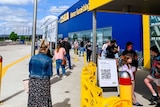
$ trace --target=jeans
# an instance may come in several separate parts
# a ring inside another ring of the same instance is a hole
[[[67,58],[68,62],[69,69],[73,69],[71,68],[71,64],[70,55],[66,53],[65,57]]]
[[[82,55],[84,55],[84,47],[80,47],[80,55],[79,53],[80,57]]]
[[[87,50],[87,62],[90,62],[91,58],[92,51],[91,50]]]
[[[59,72],[60,65],[62,68],[62,72],[64,76],[66,74],[65,69],[65,65],[62,65],[62,61],[63,60],[60,59],[56,60],[56,65],[57,75],[60,75]]]

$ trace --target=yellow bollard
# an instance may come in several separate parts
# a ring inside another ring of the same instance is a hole
[[[1,90],[1,81],[2,83],[1,79],[2,81],[2,59],[3,61],[2,56],[0,56],[0,92]]]
[[[127,100],[131,102],[132,102],[132,88],[131,79],[129,73],[125,71],[121,71],[119,82],[120,84],[120,98],[123,100]],[[123,107],[132,107],[132,103],[129,103],[129,105]]]
[[[54,60],[53,65],[54,69],[56,66],[56,62]]]
[[[84,66],[87,66],[87,63],[86,52],[84,52]]]
[[[116,102],[120,101],[120,98],[118,97],[110,96],[112,97],[105,98],[101,98],[99,99],[99,103],[97,107],[115,107],[113,106]],[[129,106],[125,106],[123,107],[127,107]],[[123,106],[118,106],[121,107]]]
[[[75,56],[74,61],[77,62],[78,60],[77,50],[75,50]]]
[[[118,97],[114,96],[110,96],[112,97],[105,98],[101,97],[103,98],[99,98],[98,105],[95,107],[130,107],[131,104],[132,106],[132,103],[128,100],[123,100]]]
[[[95,63],[91,62],[89,64],[82,69],[81,80],[81,106],[79,107],[132,107],[132,91],[131,80],[129,74],[126,72],[122,72],[120,76],[120,98],[115,96],[107,98],[103,98],[102,95],[102,90],[101,88],[97,86],[96,76],[96,72],[97,68]]]
[[[1,90],[2,78],[2,61],[3,59],[1,55],[0,57],[0,97],[1,95]],[[0,106],[2,104],[0,100]]]

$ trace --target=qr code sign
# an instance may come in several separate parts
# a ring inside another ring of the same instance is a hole
[[[111,70],[109,69],[101,69],[101,79],[103,80],[107,80],[111,79]]]

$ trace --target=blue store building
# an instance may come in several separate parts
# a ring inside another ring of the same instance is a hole
[[[143,33],[142,20],[142,16],[140,15],[123,14],[117,13],[97,12],[97,44],[100,46],[102,46],[104,42],[108,39],[115,39],[122,49],[124,49],[127,41],[132,41],[134,44],[134,49],[140,51],[142,51],[143,47]],[[59,21],[58,26],[58,38],[61,38],[68,37],[71,42],[72,42],[76,39],[78,40],[82,40],[86,41],[89,40],[92,42],[93,40],[92,35],[93,37],[92,28],[92,21],[93,13],[88,11],[88,0],[79,0],[78,2],[74,4],[74,5],[64,12],[58,17]]]

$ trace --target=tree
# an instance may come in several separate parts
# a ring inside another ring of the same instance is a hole
[[[9,37],[9,39],[13,40],[11,41],[16,41],[18,39],[18,35],[16,33],[12,32],[11,33]]]

